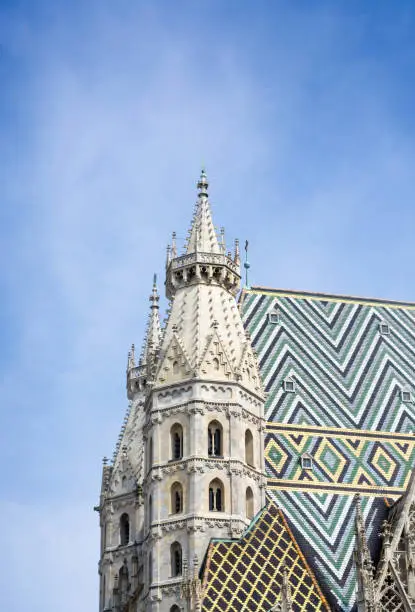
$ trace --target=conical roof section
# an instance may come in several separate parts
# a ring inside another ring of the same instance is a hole
[[[195,213],[190,230],[186,251],[187,254],[198,252],[221,254],[222,250],[217,237],[213,223],[211,211],[208,196],[208,183],[205,171],[203,169],[197,185],[199,191],[197,204]]]
[[[213,224],[207,193],[208,182],[203,170],[198,183],[198,201],[191,227],[186,254],[169,259],[166,274],[166,294],[171,300],[170,314],[163,334],[155,378],[155,386],[164,386],[184,380],[195,378],[223,381],[236,381],[262,398],[262,389],[257,361],[245,332],[235,299],[240,283],[239,265],[225,253],[224,239],[218,240]]]
[[[147,327],[142,349],[140,360],[140,365],[146,365],[151,361],[151,357],[159,347],[161,338],[161,330],[159,312],[159,296],[157,288],[157,276],[154,274],[152,292],[149,298],[151,304]]]

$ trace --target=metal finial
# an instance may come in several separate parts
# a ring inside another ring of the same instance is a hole
[[[250,266],[250,264],[248,260],[248,240],[246,240],[245,243],[245,260],[244,264],[245,272],[245,288],[247,289],[251,288],[249,286],[249,282],[248,273]]]
[[[207,198],[208,193],[207,191],[208,187],[208,183],[206,174],[204,168],[202,168],[201,174],[198,183],[197,182],[197,187],[199,191],[199,195],[202,196],[206,196]]]

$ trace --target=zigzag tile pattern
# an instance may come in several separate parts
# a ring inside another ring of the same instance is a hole
[[[378,531],[387,511],[387,498],[396,498],[404,488],[414,459],[414,446],[408,434],[415,429],[415,407],[413,401],[403,402],[402,389],[415,394],[415,305],[260,289],[244,291],[241,308],[245,326],[250,333],[253,346],[258,355],[262,377],[267,393],[266,416],[269,423],[266,446],[269,494],[283,509],[297,540],[334,610],[351,610],[355,602],[355,575],[353,563],[354,533],[353,492],[364,492],[362,504],[372,550],[375,560],[379,549]],[[298,468],[302,453],[309,453],[316,461],[312,475]],[[284,384],[287,380],[295,383],[295,392],[290,392]],[[385,435],[380,432],[399,432],[402,438]],[[387,324],[389,334],[382,334],[381,325]],[[291,428],[299,429],[297,437]],[[286,426],[277,431],[279,423]]]
[[[295,491],[290,492],[286,491],[270,490],[269,493],[274,501],[284,510],[284,514],[289,517],[289,523],[295,538],[310,566],[329,603],[331,610],[350,610],[354,608],[356,593],[356,578],[353,557],[355,542],[355,508],[353,496],[347,495],[320,494]],[[382,522],[387,518],[388,505],[383,498],[369,497],[362,497],[362,509],[364,514],[369,544],[373,559],[378,560],[380,552],[380,540],[378,536]]]

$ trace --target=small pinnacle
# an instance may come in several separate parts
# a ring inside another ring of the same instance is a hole
[[[173,232],[172,235],[171,255],[172,258],[176,258],[177,257],[177,253],[176,236],[176,232]]]
[[[159,298],[157,287],[157,276],[155,273],[153,277],[153,282],[152,293],[149,298],[149,299],[151,303],[151,307],[155,307],[158,308],[158,304]]]

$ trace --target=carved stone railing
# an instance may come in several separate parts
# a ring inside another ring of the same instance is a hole
[[[225,266],[231,269],[236,274],[240,274],[239,266],[232,261],[227,255],[223,254],[210,253],[196,252],[198,253],[186,254],[178,257],[172,260],[170,265],[172,270],[174,270],[197,263],[209,265],[216,265]]]

